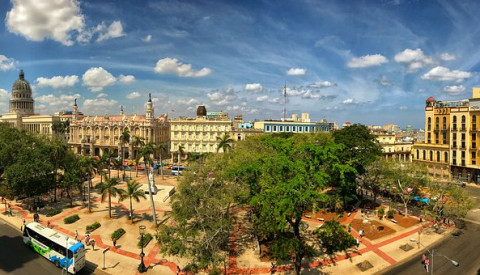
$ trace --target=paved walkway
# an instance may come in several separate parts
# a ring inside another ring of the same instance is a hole
[[[389,249],[390,255],[381,249],[408,237],[410,237],[419,232],[423,227],[421,224],[404,230],[377,243],[373,243],[365,238],[361,238],[361,249],[346,254],[338,254],[333,259],[318,260],[311,262],[304,266],[306,268],[316,268],[336,264],[345,260],[364,255],[376,255],[385,261],[389,266],[397,262],[394,258],[399,258],[399,255],[392,255],[392,249]],[[129,247],[124,248],[116,247],[106,244],[112,242],[104,240],[106,234],[101,235],[92,233],[90,237],[96,241],[96,250],[88,252],[87,257],[88,261],[94,262],[98,267],[102,266],[101,251],[106,248],[110,249],[109,256],[111,264],[107,271],[116,274],[126,273],[127,274],[135,274],[136,267],[140,261],[139,250],[132,251]],[[255,267],[243,268],[238,266],[237,261],[238,256],[237,253],[237,236],[245,230],[241,224],[235,222],[235,229],[230,239],[229,265],[227,269],[227,273],[232,274],[266,274],[271,272],[270,267]],[[144,259],[145,265],[150,268],[148,273],[153,273],[164,274],[167,270],[172,273],[176,273],[178,263],[161,258],[159,253],[160,249],[157,244],[147,246],[145,250],[146,255]],[[78,206],[71,209],[65,210],[61,213],[50,218],[41,218],[41,223],[45,225],[49,224],[53,228],[73,238],[75,233],[62,223],[60,223],[64,218],[74,214],[80,214],[82,219],[89,219],[88,214],[82,214],[85,210],[85,206]],[[9,217],[1,214],[1,218],[5,220],[19,228],[24,220],[28,222],[33,220],[33,214],[17,205],[13,202],[9,202],[16,213],[15,217]],[[293,265],[283,265],[275,267],[277,272],[287,272],[293,269]],[[118,206],[122,212],[128,213],[129,209],[127,206],[121,203],[112,201],[112,206]],[[346,225],[352,222],[359,212],[353,212],[342,224]],[[125,226],[119,218],[108,220],[111,223],[116,223],[120,226]],[[151,212],[150,208],[135,210],[137,214]],[[316,224],[322,223],[315,219],[304,218],[305,221]],[[358,233],[352,228],[352,235],[357,238],[359,237]],[[95,198],[91,201],[95,203],[100,203],[100,198]],[[164,212],[167,210],[156,207],[157,212]],[[145,180],[145,176],[137,178],[138,181]],[[129,237],[129,242],[135,242],[135,238]],[[89,257],[89,253],[94,253],[97,257]],[[80,240],[84,239],[85,235],[79,235]],[[128,266],[125,264],[121,265],[122,262],[128,262]],[[94,182],[100,182],[97,177]],[[91,217],[90,222],[95,220]]]

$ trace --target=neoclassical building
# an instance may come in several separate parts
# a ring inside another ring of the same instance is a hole
[[[151,95],[149,95],[145,115],[129,115],[125,114],[122,106],[120,115],[112,116],[107,115],[101,116],[81,116],[75,100],[70,125],[69,140],[68,142],[76,153],[84,155],[98,156],[102,155],[107,148],[122,157],[122,147],[125,148],[125,158],[133,158],[140,148],[132,146],[132,141],[134,136],[143,138],[145,143],[152,142],[156,144],[162,144],[166,150],[163,154],[168,152],[170,129],[168,121],[168,116],[166,113],[155,118],[154,111]],[[120,136],[127,129],[130,134],[130,143],[122,146],[120,140]]]
[[[35,114],[34,109],[34,101],[32,97],[32,93],[30,83],[25,78],[24,70],[20,70],[19,77],[13,84],[12,89],[11,97],[9,101],[9,112],[0,116],[0,121],[9,123],[13,126],[19,129],[24,129],[31,132],[47,135],[52,135],[52,125],[57,122],[61,122],[58,116]]]

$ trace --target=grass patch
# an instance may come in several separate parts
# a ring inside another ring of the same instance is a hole
[[[62,210],[53,208],[54,209],[49,210],[46,214],[47,217],[51,217],[56,215],[62,212]]]
[[[86,231],[91,232],[95,230],[101,226],[102,225],[98,222],[96,222],[94,223],[86,226]]]
[[[117,240],[122,236],[125,234],[125,230],[122,228],[120,228],[116,230],[111,234],[111,239],[114,240],[112,239],[117,239]]]
[[[146,247],[148,244],[152,239],[153,238],[151,234],[150,233],[146,233],[143,237],[143,247]],[[142,247],[142,239],[141,237],[137,245],[138,247]]]
[[[70,216],[66,218],[64,218],[64,223],[66,224],[70,224],[75,222],[81,218],[76,214],[71,216]]]

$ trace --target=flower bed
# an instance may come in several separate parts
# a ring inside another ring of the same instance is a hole
[[[75,222],[81,218],[76,214],[71,216],[70,216],[64,219],[64,223],[66,224],[70,224]]]
[[[125,230],[122,228],[120,228],[116,230],[111,234],[111,239],[114,240],[112,239],[117,239],[117,240],[122,236],[125,234]]]
[[[86,226],[86,230],[87,232],[91,232],[95,230],[101,226],[102,225],[98,222],[96,222],[90,225]]]

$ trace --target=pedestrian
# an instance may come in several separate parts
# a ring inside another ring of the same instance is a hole
[[[115,238],[112,239],[113,243],[113,247],[116,248],[116,243],[117,239]]]
[[[275,272],[275,266],[273,262],[271,262],[271,269],[270,270],[271,274],[274,274]]]
[[[363,230],[359,230],[359,234],[360,238],[362,238],[364,233],[364,231]]]
[[[422,264],[424,265],[425,263],[426,258],[426,254],[424,253],[423,252],[421,259]]]
[[[78,232],[79,231],[75,230],[75,238],[74,236],[76,242],[77,240],[78,242]]]
[[[95,249],[94,250],[95,245],[95,241],[94,238],[91,242],[93,252]]]
[[[428,274],[429,270],[429,265],[430,261],[429,258],[426,258],[425,263],[425,268]]]
[[[11,205],[9,203],[9,215],[12,216],[13,216],[12,211]]]
[[[179,275],[179,274],[181,270],[179,266],[177,264],[177,268],[175,269],[177,269],[176,274]]]
[[[351,224],[349,222],[348,227],[348,232],[351,232]]]
[[[360,242],[358,238],[356,238],[356,244],[357,250],[359,248]]]
[[[90,238],[88,233],[87,232],[85,239],[85,245],[88,245],[89,243]]]

